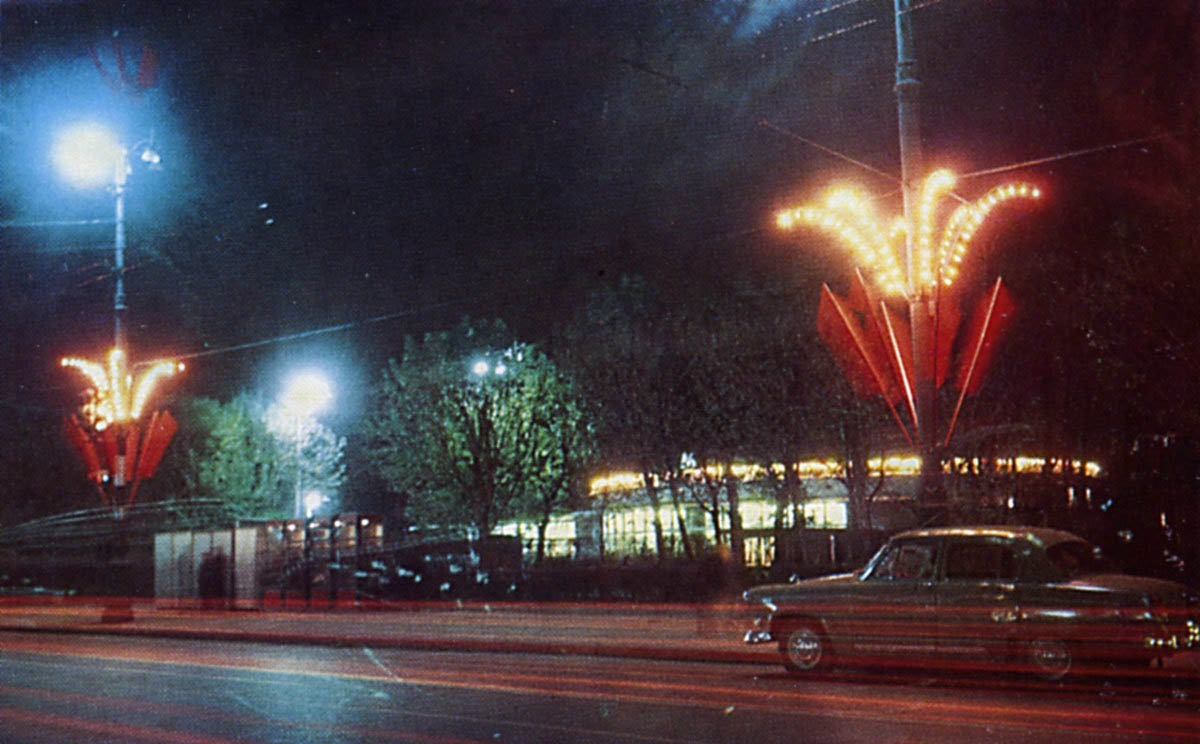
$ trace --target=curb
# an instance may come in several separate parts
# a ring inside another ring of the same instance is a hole
[[[494,640],[478,638],[428,638],[375,635],[315,633],[293,634],[268,631],[132,627],[115,622],[95,624],[65,624],[51,627],[10,623],[0,624],[0,632],[40,633],[64,635],[124,636],[149,638],[336,647],[359,646],[427,651],[606,657],[688,662],[710,662],[765,665],[776,663],[774,657],[760,652],[730,648],[698,648],[685,646],[559,641]]]

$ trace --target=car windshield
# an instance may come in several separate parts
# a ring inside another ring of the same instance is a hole
[[[1108,563],[1099,553],[1097,549],[1085,541],[1079,540],[1071,540],[1052,545],[1047,549],[1046,554],[1049,559],[1067,579],[1073,579],[1110,570]]]

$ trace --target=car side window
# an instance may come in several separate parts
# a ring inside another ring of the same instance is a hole
[[[1017,573],[1017,560],[1012,546],[999,540],[955,540],[947,547],[945,575],[947,581],[995,581],[1010,582],[1015,581]]]
[[[896,542],[878,559],[867,579],[875,581],[896,581],[933,580],[936,565],[936,546],[931,542]]]

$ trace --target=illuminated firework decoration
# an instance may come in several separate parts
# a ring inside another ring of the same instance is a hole
[[[61,366],[80,372],[91,384],[84,392],[85,402],[78,412],[69,416],[65,423],[66,434],[79,453],[88,471],[88,477],[97,487],[107,505],[120,509],[132,502],[140,481],[153,475],[178,425],[167,411],[156,411],[145,417],[146,408],[152,396],[164,380],[182,371],[184,364],[173,361],[160,361],[149,364],[136,376],[131,372],[124,349],[113,348],[103,363],[72,357],[61,359]]]
[[[910,446],[923,437],[937,437],[932,425],[922,426],[918,416],[914,355],[927,355],[935,389],[952,379],[959,396],[942,444],[948,443],[965,396],[977,392],[1001,338],[1015,311],[1015,305],[1000,279],[976,302],[968,326],[962,328],[962,293],[954,285],[975,233],[995,208],[1013,199],[1039,199],[1040,189],[1026,183],[997,186],[975,202],[961,201],[937,228],[944,211],[943,203],[951,199],[956,177],[948,170],[937,170],[922,182],[915,228],[899,217],[884,225],[873,211],[871,199],[847,187],[830,191],[823,204],[784,210],[775,216],[781,230],[810,225],[831,234],[849,247],[859,267],[848,297],[839,297],[824,285],[818,315],[818,331],[857,393],[864,397],[882,396]],[[918,306],[932,315],[932,330],[924,344],[914,342],[911,315]],[[892,297],[908,302],[908,315],[897,309]],[[904,256],[911,228],[913,256]],[[907,419],[900,414],[901,407],[907,410]]]
[[[933,291],[938,286],[952,286],[975,232],[994,208],[1009,200],[1017,198],[1036,199],[1040,197],[1040,190],[1028,184],[1011,184],[993,188],[980,200],[960,204],[945,222],[940,238],[934,239],[939,203],[947,198],[956,180],[949,170],[937,170],[928,177],[922,187],[915,238],[915,255],[907,273],[902,264],[907,226],[902,218],[897,218],[885,230],[873,212],[870,198],[849,188],[837,188],[828,193],[824,206],[806,206],[780,212],[776,219],[779,228],[788,229],[801,225],[815,226],[833,234],[849,246],[860,266],[874,276],[877,285],[886,295],[908,297]]]

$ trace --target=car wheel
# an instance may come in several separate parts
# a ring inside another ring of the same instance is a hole
[[[1031,641],[1028,646],[1028,659],[1033,669],[1038,676],[1048,681],[1057,681],[1066,677],[1073,667],[1073,659],[1070,647],[1066,642],[1056,639],[1041,638]]]
[[[813,623],[801,622],[788,627],[780,640],[779,648],[785,668],[794,673],[812,673],[827,670],[832,659],[831,649],[823,631]]]

